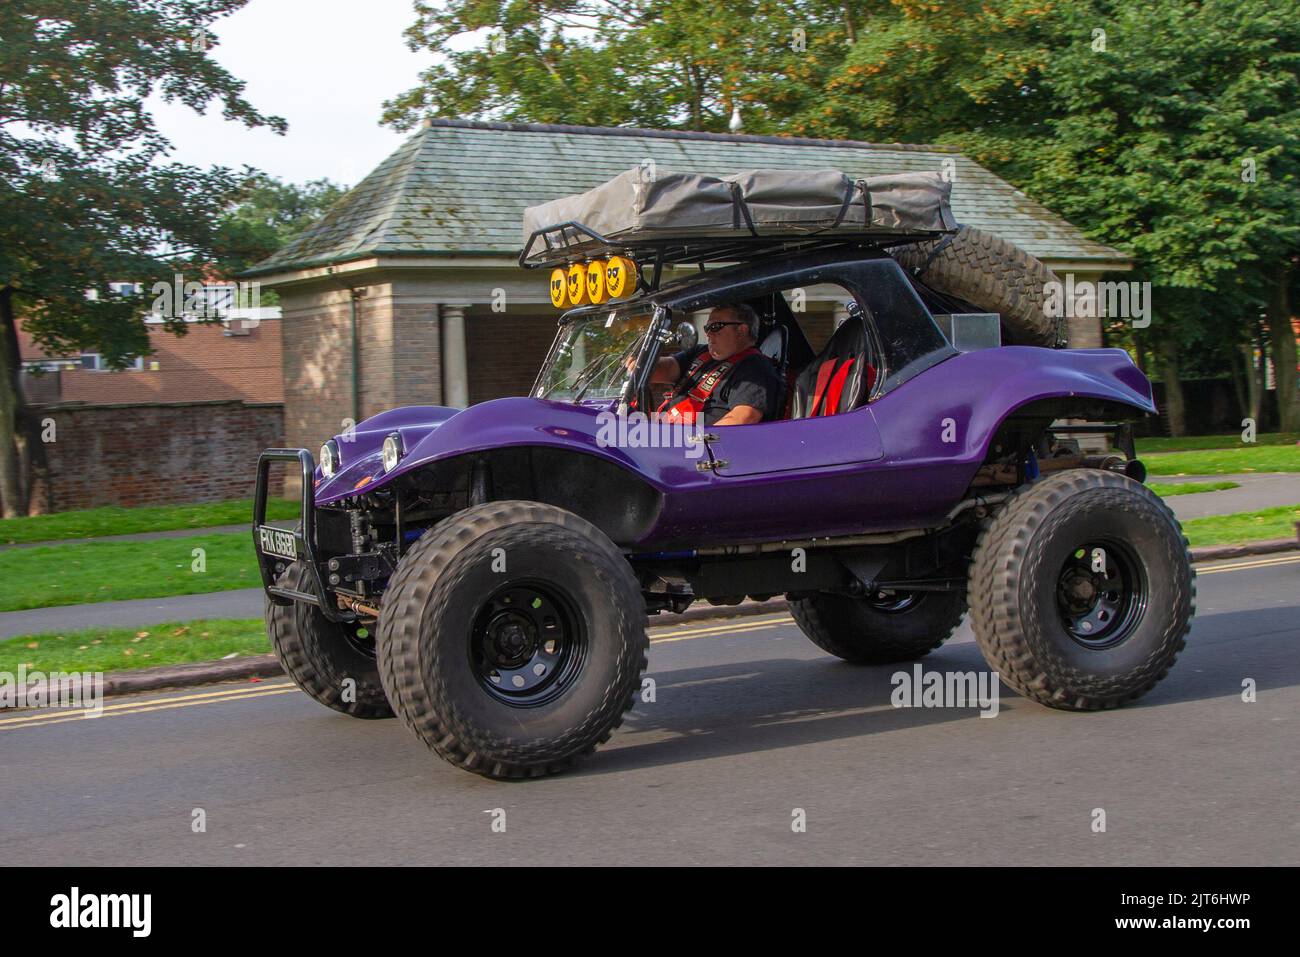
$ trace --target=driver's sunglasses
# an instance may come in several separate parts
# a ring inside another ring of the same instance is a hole
[[[716,321],[704,325],[703,329],[706,334],[714,334],[718,332],[723,328],[729,326],[742,326],[748,324],[744,322],[734,321],[730,322]]]

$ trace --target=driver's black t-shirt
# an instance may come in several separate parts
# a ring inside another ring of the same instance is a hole
[[[778,417],[780,394],[783,385],[770,359],[761,353],[756,353],[738,363],[710,395],[705,404],[701,420],[705,426],[712,426],[732,409],[740,405],[752,406],[762,412],[764,422]],[[696,358],[707,350],[707,345],[701,344],[692,349],[676,353],[673,357],[678,363],[681,373],[673,389],[682,384],[681,379]]]

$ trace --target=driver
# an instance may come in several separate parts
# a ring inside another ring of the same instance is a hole
[[[701,423],[705,426],[750,424],[774,418],[777,414],[782,383],[771,363],[756,347],[760,319],[752,307],[744,303],[718,305],[712,310],[704,327],[708,343],[657,360],[650,377],[650,383],[672,383],[674,387],[657,410],[658,419],[687,424]]]

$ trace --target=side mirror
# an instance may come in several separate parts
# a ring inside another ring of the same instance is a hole
[[[683,321],[676,327],[675,336],[675,341],[678,351],[686,351],[694,348],[698,343],[698,332],[694,324],[689,322]]]

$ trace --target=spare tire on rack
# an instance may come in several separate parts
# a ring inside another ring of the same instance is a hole
[[[1057,281],[1053,272],[1038,259],[1005,240],[976,228],[962,225],[956,233],[937,240],[899,247],[890,252],[913,278],[939,292],[964,301],[983,310],[1001,314],[1004,344],[1057,348],[1066,346],[1062,317],[1049,317],[1044,310],[1047,283]]]

